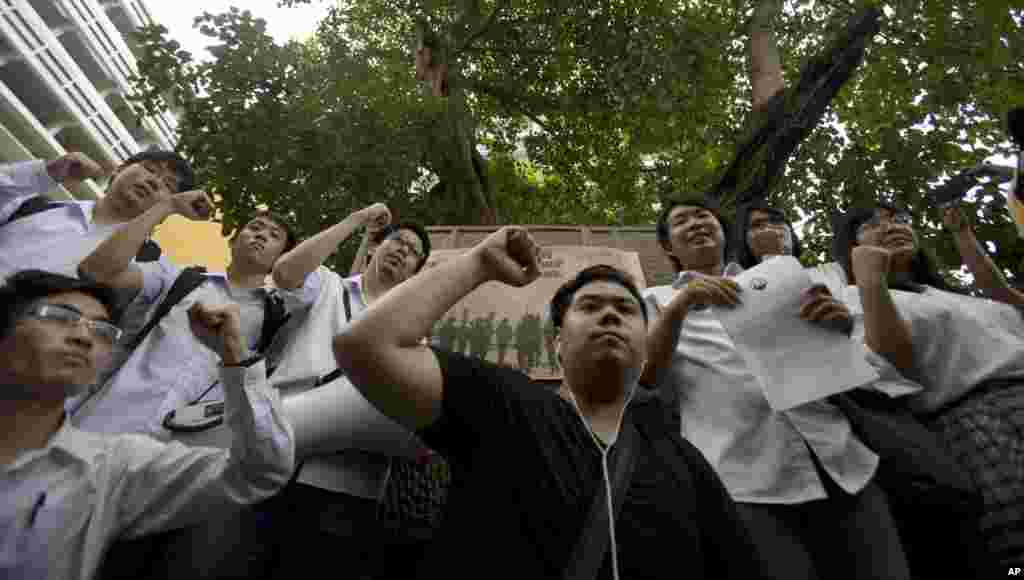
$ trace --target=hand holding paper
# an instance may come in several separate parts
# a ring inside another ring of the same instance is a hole
[[[698,274],[685,281],[686,285],[684,290],[675,295],[670,308],[679,309],[683,312],[693,309],[700,309],[709,306],[733,306],[740,303],[739,294],[741,289],[736,282],[724,277],[709,276]]]
[[[732,339],[738,351],[761,381],[766,398],[773,409],[780,411],[861,386],[878,379],[878,375],[847,336],[801,317],[801,298],[813,286],[811,278],[795,258],[786,256],[769,260],[737,276],[735,280],[745,293],[745,301],[733,308],[715,310],[719,320]],[[819,289],[809,303],[807,314],[820,320],[841,319],[846,310],[835,305],[833,300]]]
[[[818,323],[827,328],[831,328],[849,335],[852,330],[853,322],[849,309],[841,302],[832,297],[831,293],[824,284],[816,284],[802,293],[801,301],[800,316],[806,320]]]

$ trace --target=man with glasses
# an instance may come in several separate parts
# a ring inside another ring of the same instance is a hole
[[[382,500],[393,460],[391,456],[355,449],[303,458],[296,480],[276,499],[282,511],[274,513],[275,527],[281,530],[281,561],[285,568],[275,573],[275,577],[293,577],[292,563],[315,561],[327,553],[335,554],[351,578],[399,576],[405,573],[399,568],[413,565],[419,541],[392,535],[381,523]],[[326,384],[321,380],[338,368],[330,341],[353,321],[362,317],[370,306],[395,287],[417,273],[426,263],[431,249],[428,232],[419,224],[408,222],[392,224],[386,207],[378,203],[366,226],[385,224],[373,237],[375,249],[362,273],[345,278],[321,265],[351,232],[342,222],[304,241],[275,264],[274,277],[279,286],[287,289],[312,272],[322,279],[321,293],[305,317],[289,325],[288,343],[273,377],[275,384],[282,385],[305,381],[322,383],[324,389],[350,388],[347,377],[335,374]],[[408,447],[408,437],[394,443],[396,449]]]
[[[114,324],[116,296],[110,287],[43,271],[25,271],[12,275],[0,291],[0,413],[3,435],[0,439],[0,559],[0,578],[59,580],[94,578],[109,545],[119,538],[139,536],[192,523],[271,496],[286,482],[293,468],[294,449],[291,428],[284,419],[276,392],[267,385],[263,360],[250,358],[242,340],[239,306],[195,303],[189,312],[192,330],[201,342],[217,352],[233,438],[230,450],[167,444],[139,435],[101,435],[77,430],[65,417],[64,401],[91,385],[122,331]]]
[[[192,191],[164,198],[106,239],[78,266],[82,276],[117,288],[133,300],[124,326],[134,328],[155,324],[147,335],[135,338],[117,357],[125,359],[118,371],[83,401],[70,406],[72,423],[80,429],[110,434],[143,433],[165,441],[173,437],[190,444],[227,445],[213,429],[224,419],[218,413],[226,396],[216,357],[191,332],[189,311],[194,303],[238,305],[243,346],[255,353],[271,356],[274,333],[286,315],[308,308],[319,292],[319,276],[309,275],[296,287],[285,290],[269,287],[266,280],[278,258],[297,243],[284,218],[268,212],[259,212],[234,233],[229,242],[232,261],[225,272],[198,272],[184,270],[167,261],[140,263],[131,261],[154,227],[175,213],[193,221],[208,219],[213,202],[202,192]],[[256,557],[234,557],[257,546],[251,535],[259,516],[251,510],[240,510],[228,517],[210,520],[199,526],[174,532],[160,540],[153,538],[143,542],[147,547],[160,546],[169,561],[163,572],[170,576],[200,577],[200,573],[246,576],[260,567]],[[111,561],[129,568],[137,564],[151,567],[156,557],[139,557],[146,552],[141,546],[118,545]],[[194,282],[173,297],[173,303],[163,316],[157,316],[180,280],[192,278]],[[158,571],[125,575],[153,577]]]
[[[0,278],[26,268],[36,268],[73,276],[80,261],[114,232],[156,204],[172,195],[194,188],[193,171],[188,162],[174,152],[152,150],[139,153],[125,160],[111,175],[104,195],[96,201],[53,201],[41,195],[57,189],[61,183],[67,184],[105,177],[106,170],[83,153],[70,153],[50,161],[36,160],[0,165]]]

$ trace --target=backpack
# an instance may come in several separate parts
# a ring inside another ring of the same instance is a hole
[[[149,320],[132,339],[124,345],[124,349],[129,352],[134,351],[169,312],[189,294],[205,282],[207,269],[201,266],[192,266],[182,270],[172,284],[167,294],[154,311]],[[277,332],[291,317],[286,311],[283,299],[275,293],[269,293],[264,302],[264,319],[261,330],[261,335],[255,350],[262,354],[270,347]],[[80,412],[87,403],[103,390],[104,386],[109,385],[116,373],[114,373],[103,386],[89,393],[72,411],[72,415]],[[268,377],[274,370],[268,368]]]
[[[53,201],[42,195],[35,195],[22,202],[5,222],[0,223],[0,228],[22,218],[28,217],[32,215],[64,206],[66,202]],[[162,256],[162,250],[158,244],[151,239],[147,239],[143,244],[135,258],[135,262],[149,262],[156,261]]]

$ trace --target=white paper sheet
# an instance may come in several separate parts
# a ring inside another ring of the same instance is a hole
[[[740,306],[715,308],[715,313],[753,373],[759,377],[768,402],[774,410],[779,411],[865,385],[878,379],[878,374],[864,358],[862,349],[857,349],[846,334],[805,320],[799,317],[801,293],[812,286],[812,278],[794,257],[785,256],[769,259],[733,278],[742,288]]]

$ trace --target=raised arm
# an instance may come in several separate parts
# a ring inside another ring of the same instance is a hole
[[[992,299],[1016,306],[1024,306],[1024,293],[1012,288],[991,258],[984,250],[977,239],[973,228],[959,207],[954,207],[944,210],[944,226],[953,233],[955,242],[961,255],[963,261],[974,277],[976,286],[985,291]]]
[[[679,340],[683,323],[690,309],[706,307],[707,305],[730,306],[738,304],[740,288],[736,282],[722,277],[700,276],[687,284],[683,290],[676,292],[669,304],[651,321],[648,331],[647,344],[648,359],[640,382],[648,385],[657,385],[672,364],[672,360]]]
[[[529,234],[521,228],[506,227],[493,234],[463,255],[424,271],[389,291],[362,317],[334,340],[335,354],[340,367],[364,396],[384,414],[413,430],[432,424],[440,415],[443,381],[436,356],[421,340],[450,308],[479,285],[494,280],[515,286],[527,285],[539,276],[537,248]]]
[[[339,245],[347,239],[360,227],[390,223],[391,215],[385,204],[377,203],[354,212],[341,221],[306,240],[278,259],[273,270],[274,283],[280,288],[291,289],[299,287],[307,275],[321,265],[332,254],[336,251]]]
[[[226,423],[232,429],[231,450],[158,443],[150,438],[136,437],[133,445],[125,450],[124,483],[118,503],[121,527],[127,536],[135,536],[180,526],[220,515],[236,506],[250,504],[269,497],[286,484],[294,467],[294,438],[291,426],[284,416],[277,393],[266,381],[265,364],[260,360],[241,367],[248,353],[242,340],[238,305],[234,303],[212,306],[195,303],[188,313],[194,334],[205,344],[218,352],[222,359],[221,381],[225,390]]]
[[[73,152],[49,161],[35,160],[6,164],[0,167],[0,205],[15,198],[44,193],[56,188],[58,184],[76,182],[80,182],[86,179],[101,177],[107,173],[101,166],[84,154]]]
[[[871,350],[885,358],[904,375],[914,377],[914,357],[911,327],[902,317],[892,298],[887,282],[889,271],[890,255],[888,251],[878,247],[862,245],[853,248],[851,254],[854,277],[859,290],[864,314],[865,343]]]
[[[143,273],[129,267],[140,248],[150,235],[153,229],[171,215],[179,214],[193,220],[206,220],[212,215],[213,203],[203,191],[195,190],[173,195],[157,203],[147,211],[130,221],[103,242],[88,256],[79,265],[78,269],[81,274],[116,288],[139,291],[143,285]]]

